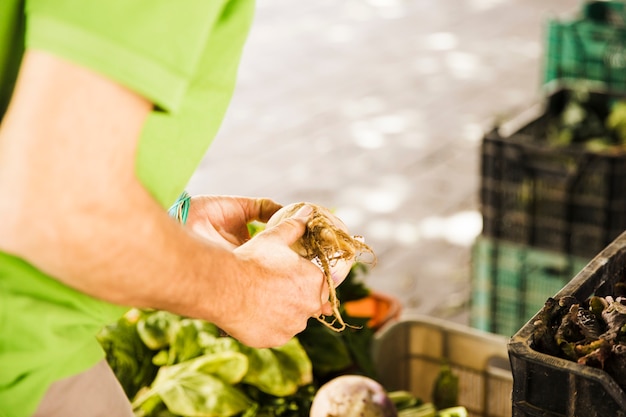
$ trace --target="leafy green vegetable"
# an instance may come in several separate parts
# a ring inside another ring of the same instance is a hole
[[[318,379],[324,379],[327,375],[341,371],[350,368],[353,364],[353,360],[348,347],[344,340],[343,333],[338,333],[331,330],[324,326],[316,320],[310,319],[306,330],[297,336],[313,364],[313,371]]]
[[[296,393],[290,396],[278,397],[266,394],[251,386],[247,387],[246,391],[251,398],[256,402],[255,406],[246,411],[241,417],[309,417],[309,411],[316,392],[317,388],[314,384],[311,384],[300,387]]]
[[[248,409],[253,403],[247,397],[234,387],[211,375],[206,374],[190,373],[177,379],[160,381],[161,383],[155,387],[156,391],[149,391],[151,396],[157,395],[171,413],[183,416],[233,416]],[[152,397],[141,397],[133,403],[135,410],[140,409]],[[143,408],[143,411],[149,412],[151,410]]]
[[[153,381],[159,368],[152,363],[154,352],[143,343],[136,329],[136,324],[140,314],[138,310],[132,310],[114,324],[104,327],[98,335],[98,340],[106,353],[106,359],[114,371],[126,394],[129,398],[133,398],[139,389]]]
[[[172,364],[186,361],[202,354],[207,345],[212,344],[219,335],[219,331],[215,325],[199,320],[184,318],[180,320],[179,325],[170,342],[168,352],[168,359],[167,364]]]
[[[626,99],[614,99],[607,95],[593,94],[586,82],[581,82],[571,86],[569,90],[563,92],[564,101],[560,112],[548,113],[547,140],[550,145],[559,146],[581,145],[590,152],[604,152],[626,144]]]
[[[137,331],[141,339],[147,347],[153,350],[159,350],[169,345],[172,336],[177,330],[179,319],[177,315],[164,311],[155,311],[142,318],[137,322]]]
[[[250,366],[242,381],[258,388],[265,393],[277,396],[286,396],[295,394],[300,386],[312,383],[312,366],[308,356],[296,338],[278,348],[256,349],[242,347],[242,351],[248,356]]]
[[[252,403],[241,391],[236,389],[233,385],[241,381],[247,371],[248,363],[246,356],[237,352],[225,352],[218,354],[204,355],[191,360],[174,365],[161,367],[150,389],[141,393],[133,402],[133,407],[141,409],[143,404],[148,404],[142,410],[147,413],[156,403],[153,397],[158,396],[167,407],[170,412],[185,416],[231,416],[241,412],[250,407]]]
[[[466,408],[462,406],[455,406],[457,407],[452,407],[441,410],[438,411],[437,416],[438,417],[468,417],[468,412]]]
[[[330,330],[314,319],[309,320],[306,330],[297,336],[313,364],[313,373],[319,385],[343,372],[357,372],[375,379],[374,366],[370,350],[374,334],[373,330],[367,326],[368,318],[351,317],[341,305],[341,314],[347,323],[355,327],[346,329],[339,333]],[[368,266],[357,262],[352,268],[344,281],[337,289],[337,297],[346,302],[362,299],[370,294],[369,288],[363,283],[362,278],[367,271]]]
[[[296,394],[301,387],[312,384],[312,365],[308,356],[298,340],[294,338],[282,347],[267,349],[254,349],[243,345],[233,338],[220,335],[219,329],[211,323],[182,317],[161,311],[142,310],[131,310],[128,314],[113,325],[105,327],[98,337],[106,352],[109,362],[132,402],[137,415],[144,417],[183,416],[203,416],[228,417],[264,408],[247,395],[254,389],[277,398]]]

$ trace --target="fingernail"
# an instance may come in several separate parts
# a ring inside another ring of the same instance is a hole
[[[313,210],[313,208],[309,205],[303,205],[294,215],[293,217],[302,218],[306,218],[310,216]]]

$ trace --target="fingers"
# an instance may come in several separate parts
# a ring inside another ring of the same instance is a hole
[[[306,225],[312,212],[312,207],[308,205],[304,205],[291,217],[282,221],[275,226],[268,229],[263,233],[279,236],[283,241],[289,245],[293,244],[302,237],[306,229]]]
[[[241,198],[240,203],[245,213],[247,223],[248,222],[256,220],[266,223],[272,215],[282,207],[281,205],[270,199],[264,198]]]
[[[267,222],[272,215],[282,207],[281,205],[269,199],[257,199],[256,202],[258,208],[257,210],[258,216],[258,220],[262,222]]]

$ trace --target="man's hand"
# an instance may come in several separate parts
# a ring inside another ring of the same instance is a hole
[[[302,237],[311,213],[310,207],[304,206],[292,216],[265,230],[233,251],[244,267],[244,276],[249,276],[253,278],[248,287],[242,290],[247,293],[243,303],[238,309],[234,309],[229,316],[223,316],[220,326],[232,335],[245,343],[260,347],[271,346],[270,340],[278,341],[281,345],[294,335],[304,330],[309,318],[333,314],[329,301],[329,289],[322,270],[315,264],[296,253],[290,246]],[[248,275],[245,271],[248,267],[255,275]]]
[[[194,196],[191,201],[186,225],[194,232],[210,240],[223,244],[226,248],[233,249],[251,239],[246,225],[255,220],[265,223],[282,206],[269,199],[260,199],[231,196]]]
[[[194,233],[234,251],[244,264],[252,268],[250,275],[255,281],[243,290],[247,293],[244,303],[224,317],[217,324],[232,335],[247,344],[262,347],[284,342],[304,329],[309,317],[322,314],[331,315],[332,310],[328,301],[329,291],[320,269],[288,247],[302,236],[308,217],[306,209],[289,219],[261,233],[251,240],[246,224],[256,219],[264,223],[282,206],[268,199],[221,196],[194,196],[191,201],[187,225]],[[315,298],[309,306],[306,301],[310,292],[319,293],[320,303]],[[244,282],[249,278],[242,275]]]

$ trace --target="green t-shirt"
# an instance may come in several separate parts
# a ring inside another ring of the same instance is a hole
[[[104,74],[150,99],[155,105],[143,128],[136,164],[136,173],[143,184],[165,209],[172,204],[188,182],[218,129],[232,95],[241,53],[254,13],[254,0],[190,0],[183,2],[167,0],[118,0],[96,1],[72,0],[1,0],[0,5],[0,119],[6,109],[23,52],[27,48],[44,50]],[[95,337],[101,326],[117,319],[126,309],[97,300],[65,286],[22,260],[0,253],[0,417],[23,417],[31,415],[48,387],[53,381],[85,370],[104,357]]]

